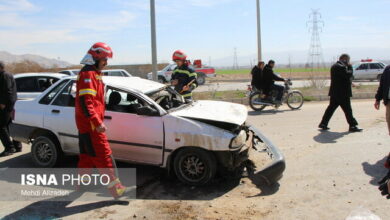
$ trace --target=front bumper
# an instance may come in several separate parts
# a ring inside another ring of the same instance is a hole
[[[276,182],[281,179],[286,166],[285,160],[283,155],[279,149],[267,138],[256,128],[252,126],[249,126],[249,132],[253,132],[252,145],[252,149],[253,153],[261,153],[265,151],[269,156],[272,160],[272,162],[268,164],[263,168],[258,170],[256,169],[249,173],[249,177],[256,182],[263,180],[265,180],[268,184],[272,184]],[[262,146],[264,149],[257,148],[258,143],[257,140],[265,144]]]

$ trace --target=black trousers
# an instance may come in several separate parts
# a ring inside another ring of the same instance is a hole
[[[15,147],[14,146],[9,133],[9,125],[11,122],[11,112],[3,110],[0,110],[0,139],[6,151],[10,149]]]
[[[277,101],[281,101],[283,96],[284,86],[276,84],[274,84],[271,86],[271,90],[275,90],[277,91],[277,95],[276,99]]]
[[[358,123],[354,117],[353,114],[352,110],[350,97],[330,97],[330,101],[329,105],[326,110],[322,119],[321,124],[327,126],[336,109],[340,106],[342,109],[349,125],[351,127],[358,125]]]

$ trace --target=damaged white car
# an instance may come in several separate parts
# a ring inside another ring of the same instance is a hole
[[[107,127],[107,134],[114,157],[118,160],[133,163],[139,163],[160,166],[175,174],[182,182],[193,185],[203,185],[213,179],[219,170],[235,171],[250,159],[251,155],[266,155],[271,160],[261,168],[254,162],[250,173],[252,177],[264,180],[268,183],[273,183],[280,179],[285,168],[284,158],[277,148],[255,128],[246,124],[247,114],[247,108],[242,105],[225,102],[213,101],[196,101],[190,104],[185,104],[183,98],[169,86],[148,80],[135,77],[124,78],[112,77],[103,77],[106,87],[106,111],[104,123]],[[78,135],[75,123],[74,108],[75,77],[67,77],[59,81],[34,100],[21,100],[16,103],[16,109],[15,120],[11,127],[11,133],[14,139],[26,143],[32,143],[31,152],[33,160],[38,167],[53,167],[63,158],[64,154],[79,154]]]

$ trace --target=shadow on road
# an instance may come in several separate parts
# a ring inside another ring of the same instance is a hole
[[[312,138],[317,142],[320,143],[337,143],[337,140],[349,134],[349,132],[337,132],[325,131],[321,131],[319,134]]]
[[[362,165],[364,172],[368,175],[372,177],[372,178],[369,183],[373,185],[378,186],[378,182],[385,176],[388,171],[389,170],[384,167],[384,164],[387,158],[387,154],[384,158],[378,161],[374,164],[370,164],[367,162],[363,162]]]
[[[127,205],[130,203],[127,201],[113,201],[115,200],[107,201],[103,201],[67,207],[69,205],[83,194],[82,192],[74,192],[70,194],[71,198],[70,201],[67,195],[67,201],[54,201],[62,199],[59,197],[35,202],[16,211],[8,215],[1,218],[5,220],[22,219],[56,219],[66,217],[71,215],[85,212],[97,209],[114,205]]]
[[[249,110],[248,115],[254,116],[259,115],[272,115],[280,113],[283,113],[287,111],[291,111],[290,110],[286,110],[274,109],[266,109],[268,110],[256,111],[250,111]]]

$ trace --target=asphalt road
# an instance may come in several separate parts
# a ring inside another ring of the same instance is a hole
[[[145,166],[137,166],[137,178],[152,180],[139,184],[137,199],[126,203],[111,202],[97,203],[74,201],[70,203],[42,201],[35,202],[21,201],[0,201],[0,218],[9,219],[31,219],[32,217],[46,219],[58,218],[67,219],[221,219],[321,219],[344,219],[354,210],[363,207],[384,219],[389,219],[389,202],[379,194],[376,183],[386,172],[382,165],[390,147],[389,137],[384,120],[384,108],[379,111],[373,110],[373,100],[353,101],[354,113],[364,131],[360,133],[347,133],[348,127],[342,112],[338,110],[330,122],[330,132],[319,132],[316,127],[328,102],[305,103],[302,110],[292,111],[283,106],[278,110],[268,109],[261,113],[249,111],[248,121],[261,130],[274,144],[280,148],[286,157],[287,169],[278,184],[271,186],[253,184],[246,178],[237,181],[230,179],[218,179],[207,187],[190,187],[180,184],[174,179],[163,177],[161,169]],[[28,145],[23,152],[9,157],[0,158],[0,168],[9,167],[31,167]],[[74,163],[75,159],[69,158],[70,163]],[[119,166],[129,166],[124,163]]]
[[[214,91],[218,90],[219,91],[230,91],[241,90],[245,90],[247,89],[247,85],[251,85],[250,84],[249,80],[248,82],[219,82],[221,83],[211,82],[213,83],[208,82],[204,85],[200,86],[196,89],[196,92],[201,92]],[[298,88],[305,87],[311,85],[309,80],[295,80],[297,81],[292,81],[293,83],[292,88]],[[374,82],[364,81],[359,81],[354,83],[357,83],[355,84],[368,85],[379,85],[379,82],[375,81]],[[320,80],[321,84],[323,83],[326,87],[330,84],[330,80]],[[280,84],[280,82],[277,83]]]

